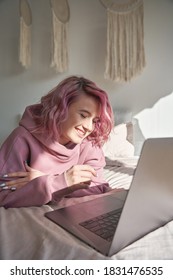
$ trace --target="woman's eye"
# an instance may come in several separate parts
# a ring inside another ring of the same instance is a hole
[[[85,115],[81,113],[82,114],[80,114],[82,118],[86,118],[86,116]]]

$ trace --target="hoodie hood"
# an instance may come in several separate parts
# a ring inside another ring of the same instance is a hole
[[[44,133],[38,133],[34,130],[36,127],[36,123],[33,116],[35,111],[41,110],[41,106],[40,104],[37,104],[26,107],[26,108],[21,119],[19,123],[19,126],[21,126],[25,128],[30,134],[40,142],[40,144],[44,146],[44,149],[49,150],[50,153],[58,155],[59,159],[61,157],[64,161],[65,159],[69,160],[69,156],[70,157],[76,156],[76,153],[79,149],[80,145],[78,144],[71,143],[71,142],[66,145],[62,145],[58,142],[53,140],[48,137],[47,138],[46,132]]]

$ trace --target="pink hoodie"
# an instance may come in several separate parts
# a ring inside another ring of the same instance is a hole
[[[24,163],[26,161],[28,162],[29,166],[42,172],[46,175],[34,179],[21,188],[15,191],[7,190],[3,190],[0,186],[0,206],[4,206],[5,208],[16,207],[39,206],[46,204],[52,201],[58,202],[63,196],[82,196],[103,193],[111,189],[108,184],[103,180],[103,168],[105,165],[105,161],[103,153],[100,148],[92,146],[91,142],[85,139],[81,144],[74,145],[72,143],[65,146],[62,145],[57,142],[50,142],[46,135],[39,135],[30,131],[34,126],[34,122],[32,118],[32,108],[38,105],[33,105],[26,108],[19,126],[11,133],[2,146],[0,150],[0,175],[18,171],[26,171]],[[89,188],[77,190],[72,193],[70,193],[65,180],[64,172],[74,165],[78,164],[84,164],[91,165],[97,172],[98,176],[94,177]],[[0,182],[1,184],[6,179],[1,177]]]

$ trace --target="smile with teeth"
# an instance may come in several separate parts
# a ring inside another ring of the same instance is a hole
[[[81,129],[77,128],[76,129],[77,132],[79,137],[83,138],[85,135],[85,131]]]

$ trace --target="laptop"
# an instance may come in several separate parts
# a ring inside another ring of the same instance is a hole
[[[45,213],[45,216],[55,223],[74,235],[101,253],[106,256],[111,256],[141,238],[145,235],[164,225],[173,219],[173,138],[154,138],[145,140],[133,179],[129,191],[124,190],[120,190],[110,195],[103,195],[92,200]],[[112,217],[107,222],[107,218],[112,215]],[[113,229],[110,225],[113,224]]]

